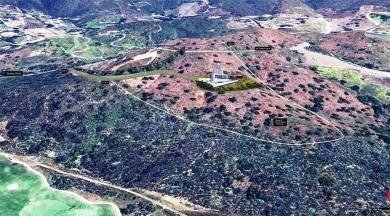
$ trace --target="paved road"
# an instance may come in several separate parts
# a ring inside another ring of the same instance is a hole
[[[390,72],[386,72],[372,69],[370,69],[341,60],[334,57],[315,52],[310,51],[304,48],[309,46],[311,45],[305,42],[296,46],[291,48],[291,50],[295,50],[299,52],[304,54],[306,60],[305,63],[315,66],[334,67],[342,69],[350,69],[359,71],[362,75],[371,76],[379,78],[390,78]]]
[[[377,26],[381,24],[381,22],[376,21],[369,15],[373,14],[377,14],[386,15],[390,16],[390,12],[371,12],[366,14],[366,18],[372,22]]]
[[[89,74],[84,72],[73,69],[70,69],[71,72],[77,75],[82,76],[89,79],[97,81],[119,81],[133,78],[149,76],[156,75],[171,75],[179,77],[187,80],[194,81],[198,81],[199,77],[182,74],[173,71],[165,70],[157,70],[148,72],[144,72],[133,74],[125,75],[101,76]]]

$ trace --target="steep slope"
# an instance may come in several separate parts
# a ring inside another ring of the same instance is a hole
[[[185,1],[181,0],[157,1],[152,0],[146,1],[135,0],[129,1],[120,1],[98,0],[91,1],[85,0],[66,1],[54,0],[26,0],[20,1],[4,0],[0,0],[0,5],[6,4],[16,6],[22,9],[33,9],[45,12],[53,16],[70,17],[83,16],[90,13],[98,14],[102,11],[108,10],[115,13],[122,12],[141,11],[150,15],[153,13],[162,14],[175,9],[184,3],[193,2],[198,1]],[[240,0],[209,0],[209,5],[228,11],[235,15],[244,16],[270,14],[275,14],[280,12],[286,8],[282,8],[286,3],[291,1],[291,5],[301,8],[303,2],[314,9],[332,8],[338,11],[343,12],[347,10],[356,9],[363,5],[373,5],[390,7],[389,1],[367,0],[351,0],[347,1],[339,0],[327,0],[325,1],[311,0]]]
[[[255,15],[272,14],[278,13],[282,10],[287,10],[282,6],[287,4],[296,7],[300,8],[305,7],[302,3],[306,4],[310,7],[316,10],[324,8],[332,8],[339,12],[343,12],[349,10],[356,9],[363,5],[373,5],[389,7],[390,3],[389,1],[367,0],[350,0],[346,1],[342,0],[325,0],[321,1],[315,0],[273,0],[271,1],[263,0],[209,0],[210,4],[231,12],[236,15],[243,16]],[[290,8],[291,11],[295,8]]]
[[[281,0],[237,0],[239,1],[233,0],[209,0],[210,4],[214,6],[214,5],[231,12],[236,15],[243,16],[257,15],[268,14],[274,14],[278,12],[279,12]]]
[[[119,10],[118,6],[115,2],[107,0],[97,0],[93,1],[85,0],[66,1],[54,0],[28,0],[18,1],[0,0],[0,5],[13,5],[25,10],[29,10],[32,9],[44,12],[52,16],[56,16],[70,18],[78,16],[82,16],[86,15],[90,13],[98,13],[108,10],[112,12],[118,12]]]
[[[259,83],[263,82],[272,88],[283,88],[282,94],[285,98],[325,117],[347,136],[364,137],[368,135],[374,140],[379,134],[376,129],[383,127],[380,109],[374,110],[369,104],[359,101],[356,93],[337,82],[321,76],[303,65],[299,64],[302,60],[300,55],[288,49],[302,42],[297,37],[275,30],[262,29],[231,34],[209,39],[180,39],[167,42],[167,46],[173,49],[185,46],[187,52],[165,68],[184,75],[201,77],[219,68],[231,71],[240,71]],[[141,78],[134,80],[125,81],[131,92],[137,92],[138,96],[160,107],[167,108],[172,112],[181,115],[195,122],[217,126],[262,139],[293,143],[304,143],[336,139],[340,136],[329,124],[322,121],[306,111],[282,100],[274,93],[265,88],[226,92],[209,92],[211,89],[201,89],[192,81],[165,75]],[[111,60],[106,63],[93,65],[93,70],[109,70],[113,68],[120,69],[114,74],[129,73],[134,63],[125,65],[120,61]],[[279,129],[270,127],[269,121],[277,116],[289,118],[290,124],[288,128]],[[253,52],[254,46],[274,46],[273,51],[261,52]],[[229,49],[225,46],[227,41],[234,41],[236,46],[232,47],[235,54],[225,52]],[[156,65],[159,60],[148,59],[150,65]],[[245,66],[260,78],[254,79]],[[358,117],[362,115],[366,117],[362,119]]]
[[[311,44],[316,47],[323,52],[328,52],[334,55],[338,58],[369,68],[386,71],[390,71],[390,50],[390,43],[370,38],[365,36],[364,32],[344,32],[344,33],[321,35],[316,34],[303,36],[301,37],[312,43]]]
[[[315,9],[328,8],[332,8],[337,10],[344,11],[354,9],[356,9],[363,5],[374,5],[381,6],[390,7],[390,3],[389,1],[373,0],[347,0],[349,1],[341,0],[328,0],[324,1],[312,0],[302,0],[310,6]]]
[[[358,141],[343,141],[321,145],[315,145],[308,148],[294,148],[269,144],[244,138],[233,134],[215,130],[215,138],[206,137],[209,129],[188,124],[175,117],[165,114],[121,93],[116,86],[104,86],[79,77],[64,75],[48,74],[28,77],[0,79],[0,115],[1,123],[0,134],[11,141],[0,141],[0,150],[26,155],[40,156],[48,162],[60,165],[68,172],[72,172],[72,168],[78,169],[79,173],[129,188],[143,188],[185,198],[197,204],[221,211],[246,215],[273,214],[277,215],[306,214],[316,212],[323,214],[341,214],[351,207],[357,212],[370,213],[371,206],[386,206],[385,194],[387,190],[390,154],[389,144],[383,145],[378,141],[370,142],[363,138]],[[121,209],[124,214],[131,214],[133,210]]]

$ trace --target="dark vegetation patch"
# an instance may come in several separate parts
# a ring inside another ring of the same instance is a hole
[[[390,161],[390,147],[376,142],[369,142],[363,138],[358,141],[343,141],[312,146],[308,149],[279,146],[243,138],[237,135],[215,130],[215,138],[208,138],[209,128],[188,125],[172,116],[165,114],[123,94],[114,86],[103,85],[70,75],[60,76],[53,74],[0,80],[0,120],[8,120],[5,135],[13,137],[14,142],[0,142],[0,150],[26,155],[38,155],[45,157],[47,150],[55,152],[53,161],[65,169],[74,168],[88,171],[88,175],[125,187],[139,187],[188,198],[191,202],[222,211],[237,213],[244,215],[265,215],[269,213],[276,215],[307,214],[308,210],[330,214],[342,214],[345,206],[327,205],[328,201],[334,200],[338,203],[348,203],[348,208],[357,208],[368,214],[368,208],[362,205],[356,200],[363,199],[371,206],[386,206],[385,196],[390,166],[385,162]],[[74,183],[53,179],[59,187],[68,188]],[[388,136],[388,130],[384,127],[374,129],[382,136]],[[226,106],[211,107],[226,114]],[[248,121],[251,117],[246,115],[243,121]],[[203,112],[203,108],[192,112]],[[157,184],[164,178],[163,184]],[[255,104],[249,101],[254,109]],[[256,127],[262,130],[263,125]]]
[[[225,28],[226,24],[226,21],[222,19],[206,19],[200,16],[196,16],[194,17],[186,17],[168,22],[161,22],[162,31],[156,33],[152,33],[153,40],[157,43],[161,43],[168,40],[179,38],[211,38],[216,36],[220,36],[228,33],[235,32],[232,30]]]
[[[279,0],[226,0],[209,0],[210,4],[214,5],[218,5],[222,8],[233,13],[233,14],[243,16],[253,15],[272,14],[278,13],[280,9],[281,1]]]

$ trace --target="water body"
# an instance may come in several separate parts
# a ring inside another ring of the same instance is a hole
[[[118,207],[109,203],[91,203],[80,196],[74,193],[66,191],[61,191],[50,187],[43,175],[36,172],[26,165],[19,162],[12,161],[4,155],[0,154],[0,215],[11,216],[17,215],[22,216],[109,216],[115,216],[120,215]]]

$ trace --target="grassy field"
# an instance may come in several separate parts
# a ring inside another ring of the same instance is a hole
[[[346,82],[346,86],[350,87],[359,86],[359,93],[363,95],[369,95],[377,98],[386,103],[390,102],[390,87],[382,85],[375,84],[369,83],[363,80],[362,76],[357,71],[351,70],[344,70],[336,68],[326,67],[321,67],[319,66],[314,69],[317,73],[326,77],[334,79],[338,81],[342,81],[342,80]]]
[[[46,46],[55,47],[60,49],[67,54],[79,59],[83,61],[88,63],[93,62],[99,59],[101,60],[100,57],[104,57],[117,55],[117,51],[115,49],[108,46],[104,44],[97,44],[89,38],[77,36],[71,36],[73,37],[58,38],[54,38],[50,39]]]
[[[369,15],[371,16],[370,17],[374,20],[378,22],[382,22],[381,23],[390,19],[390,13],[386,14],[379,14],[373,13]]]
[[[90,37],[92,38],[80,36],[70,36],[66,37],[52,38],[44,42],[41,46],[47,49],[61,51],[64,53],[80,60],[86,63],[92,63],[97,61],[101,61],[108,57],[116,57],[119,55],[128,53],[128,52],[137,48],[143,48],[145,45],[134,36],[129,33],[123,32],[125,33],[117,32],[114,33],[111,32],[103,34]]]
[[[103,34],[101,34],[95,35],[91,37],[93,40],[98,42],[102,44],[109,44],[113,46],[117,51],[121,53],[125,53],[129,51],[134,50],[135,47],[141,48],[145,47],[144,43],[141,41],[129,31],[113,31],[111,32],[107,32]]]
[[[134,74],[124,75],[104,76],[99,76],[90,74],[73,69],[71,69],[71,72],[75,74],[79,75],[91,80],[98,81],[117,81],[134,78],[155,75],[171,75],[179,77],[188,80],[192,81],[196,81],[199,79],[198,77],[182,74],[173,71],[163,70],[158,70],[147,72],[143,72]]]
[[[325,24],[323,22],[319,21],[317,21],[317,22],[305,24],[306,25],[301,25],[293,28],[294,30],[299,31],[316,32],[321,32]]]
[[[105,205],[96,205],[85,203],[77,197],[69,193],[54,190],[47,187],[44,183],[42,178],[36,174],[30,171],[24,166],[20,164],[13,163],[1,154],[0,157],[0,208],[1,210],[0,215],[13,216],[11,215],[30,216],[36,216],[40,215],[44,216],[48,215],[65,216],[74,216],[78,215],[89,216],[105,216],[116,215],[116,214],[112,206],[104,204]]]
[[[84,25],[84,27],[89,28],[105,28],[118,22],[119,22],[122,17],[119,15],[108,15],[110,16],[105,16],[94,19],[88,22]]]

